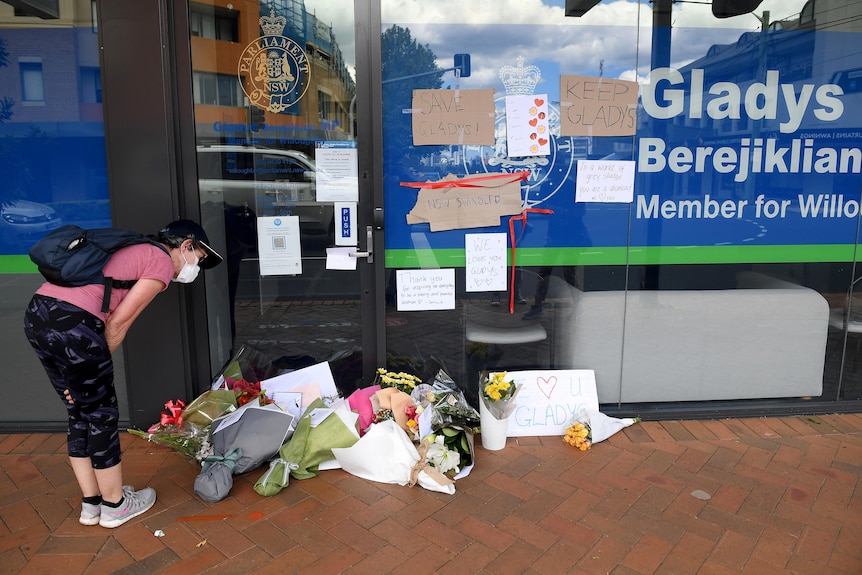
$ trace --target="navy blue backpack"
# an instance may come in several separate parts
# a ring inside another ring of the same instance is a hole
[[[30,248],[29,255],[47,281],[60,286],[73,287],[94,284],[104,284],[102,312],[106,314],[109,308],[111,288],[129,289],[136,283],[136,279],[120,280],[104,276],[103,268],[113,253],[126,246],[144,243],[150,243],[159,247],[169,254],[167,247],[154,239],[140,233],[113,228],[104,228],[87,230],[72,224],[68,224],[50,232]]]

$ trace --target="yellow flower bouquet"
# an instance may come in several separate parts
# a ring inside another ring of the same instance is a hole
[[[581,408],[575,416],[563,437],[564,442],[583,451],[590,449],[592,445],[606,439],[624,428],[641,421],[641,417],[629,418],[619,418],[611,417],[593,409]]]
[[[511,414],[515,407],[514,400],[520,388],[516,384],[513,380],[507,380],[508,372],[489,372],[483,376],[481,384],[481,400],[485,406],[497,420],[507,419]]]

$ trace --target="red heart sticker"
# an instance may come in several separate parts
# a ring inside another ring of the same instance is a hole
[[[535,127],[537,124],[537,120],[538,119],[534,118],[528,121],[529,125]]]
[[[545,146],[548,142],[548,140],[544,138],[539,138],[538,142],[541,146]]]
[[[534,101],[537,106],[541,106],[544,104],[544,100],[538,98],[534,100]]]

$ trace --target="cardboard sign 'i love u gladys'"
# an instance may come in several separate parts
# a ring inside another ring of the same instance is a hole
[[[520,388],[514,401],[517,406],[509,419],[508,433],[509,437],[528,436],[563,435],[577,413],[583,407],[598,411],[598,402],[594,370],[542,370],[538,371],[509,371],[506,380],[512,380]]]

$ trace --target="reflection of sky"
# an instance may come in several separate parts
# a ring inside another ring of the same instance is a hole
[[[604,0],[580,18],[564,17],[564,0],[471,0],[468,4],[461,0],[382,0],[381,5],[384,30],[395,24],[410,28],[413,36],[428,44],[438,57],[440,68],[452,67],[452,54],[466,51],[483,61],[488,69],[498,69],[502,62],[513,62],[519,53],[529,61],[542,60],[564,62],[572,68],[563,72],[597,75],[600,61],[605,60],[604,77],[634,79],[634,45],[639,42],[643,55],[638,64],[639,75],[643,76],[648,68],[653,5],[647,0]],[[720,20],[713,17],[708,4],[673,3],[673,26],[680,30],[674,34],[674,65],[679,67],[704,54],[711,44],[728,42],[729,37],[737,37],[739,32],[757,30],[760,25],[758,18],[751,14]],[[354,21],[343,0],[304,0],[307,10],[332,27],[349,69],[355,71]],[[764,0],[755,12],[760,15],[769,10],[771,22],[799,14],[805,0]],[[640,22],[640,34],[608,34],[600,31],[609,27],[621,26],[636,30]],[[545,35],[518,27],[522,24],[554,26]],[[460,27],[434,26],[438,24],[465,24],[476,27],[467,36]],[[494,34],[506,30],[495,26],[516,26],[511,35]],[[482,78],[485,85],[490,84],[490,78]]]
[[[457,52],[471,53],[476,85],[492,85],[497,71],[503,64],[514,63],[519,54],[534,65],[541,60],[561,62],[561,73],[597,75],[603,60],[605,77],[634,79],[634,69],[641,78],[649,70],[652,12],[652,4],[645,0],[637,2],[623,0],[603,1],[581,18],[564,17],[563,0],[474,0],[467,5],[460,0],[440,0],[430,3],[417,0],[382,0],[384,30],[395,24],[409,28],[413,37],[422,45],[427,44],[436,55],[441,68],[452,67],[452,55]],[[752,14],[721,20],[712,17],[710,5],[673,3],[673,30],[672,66],[680,67],[706,53],[711,45],[734,42],[742,32],[760,29],[760,21]],[[798,14],[804,0],[765,0],[757,10],[758,14],[770,10],[770,21]]]

